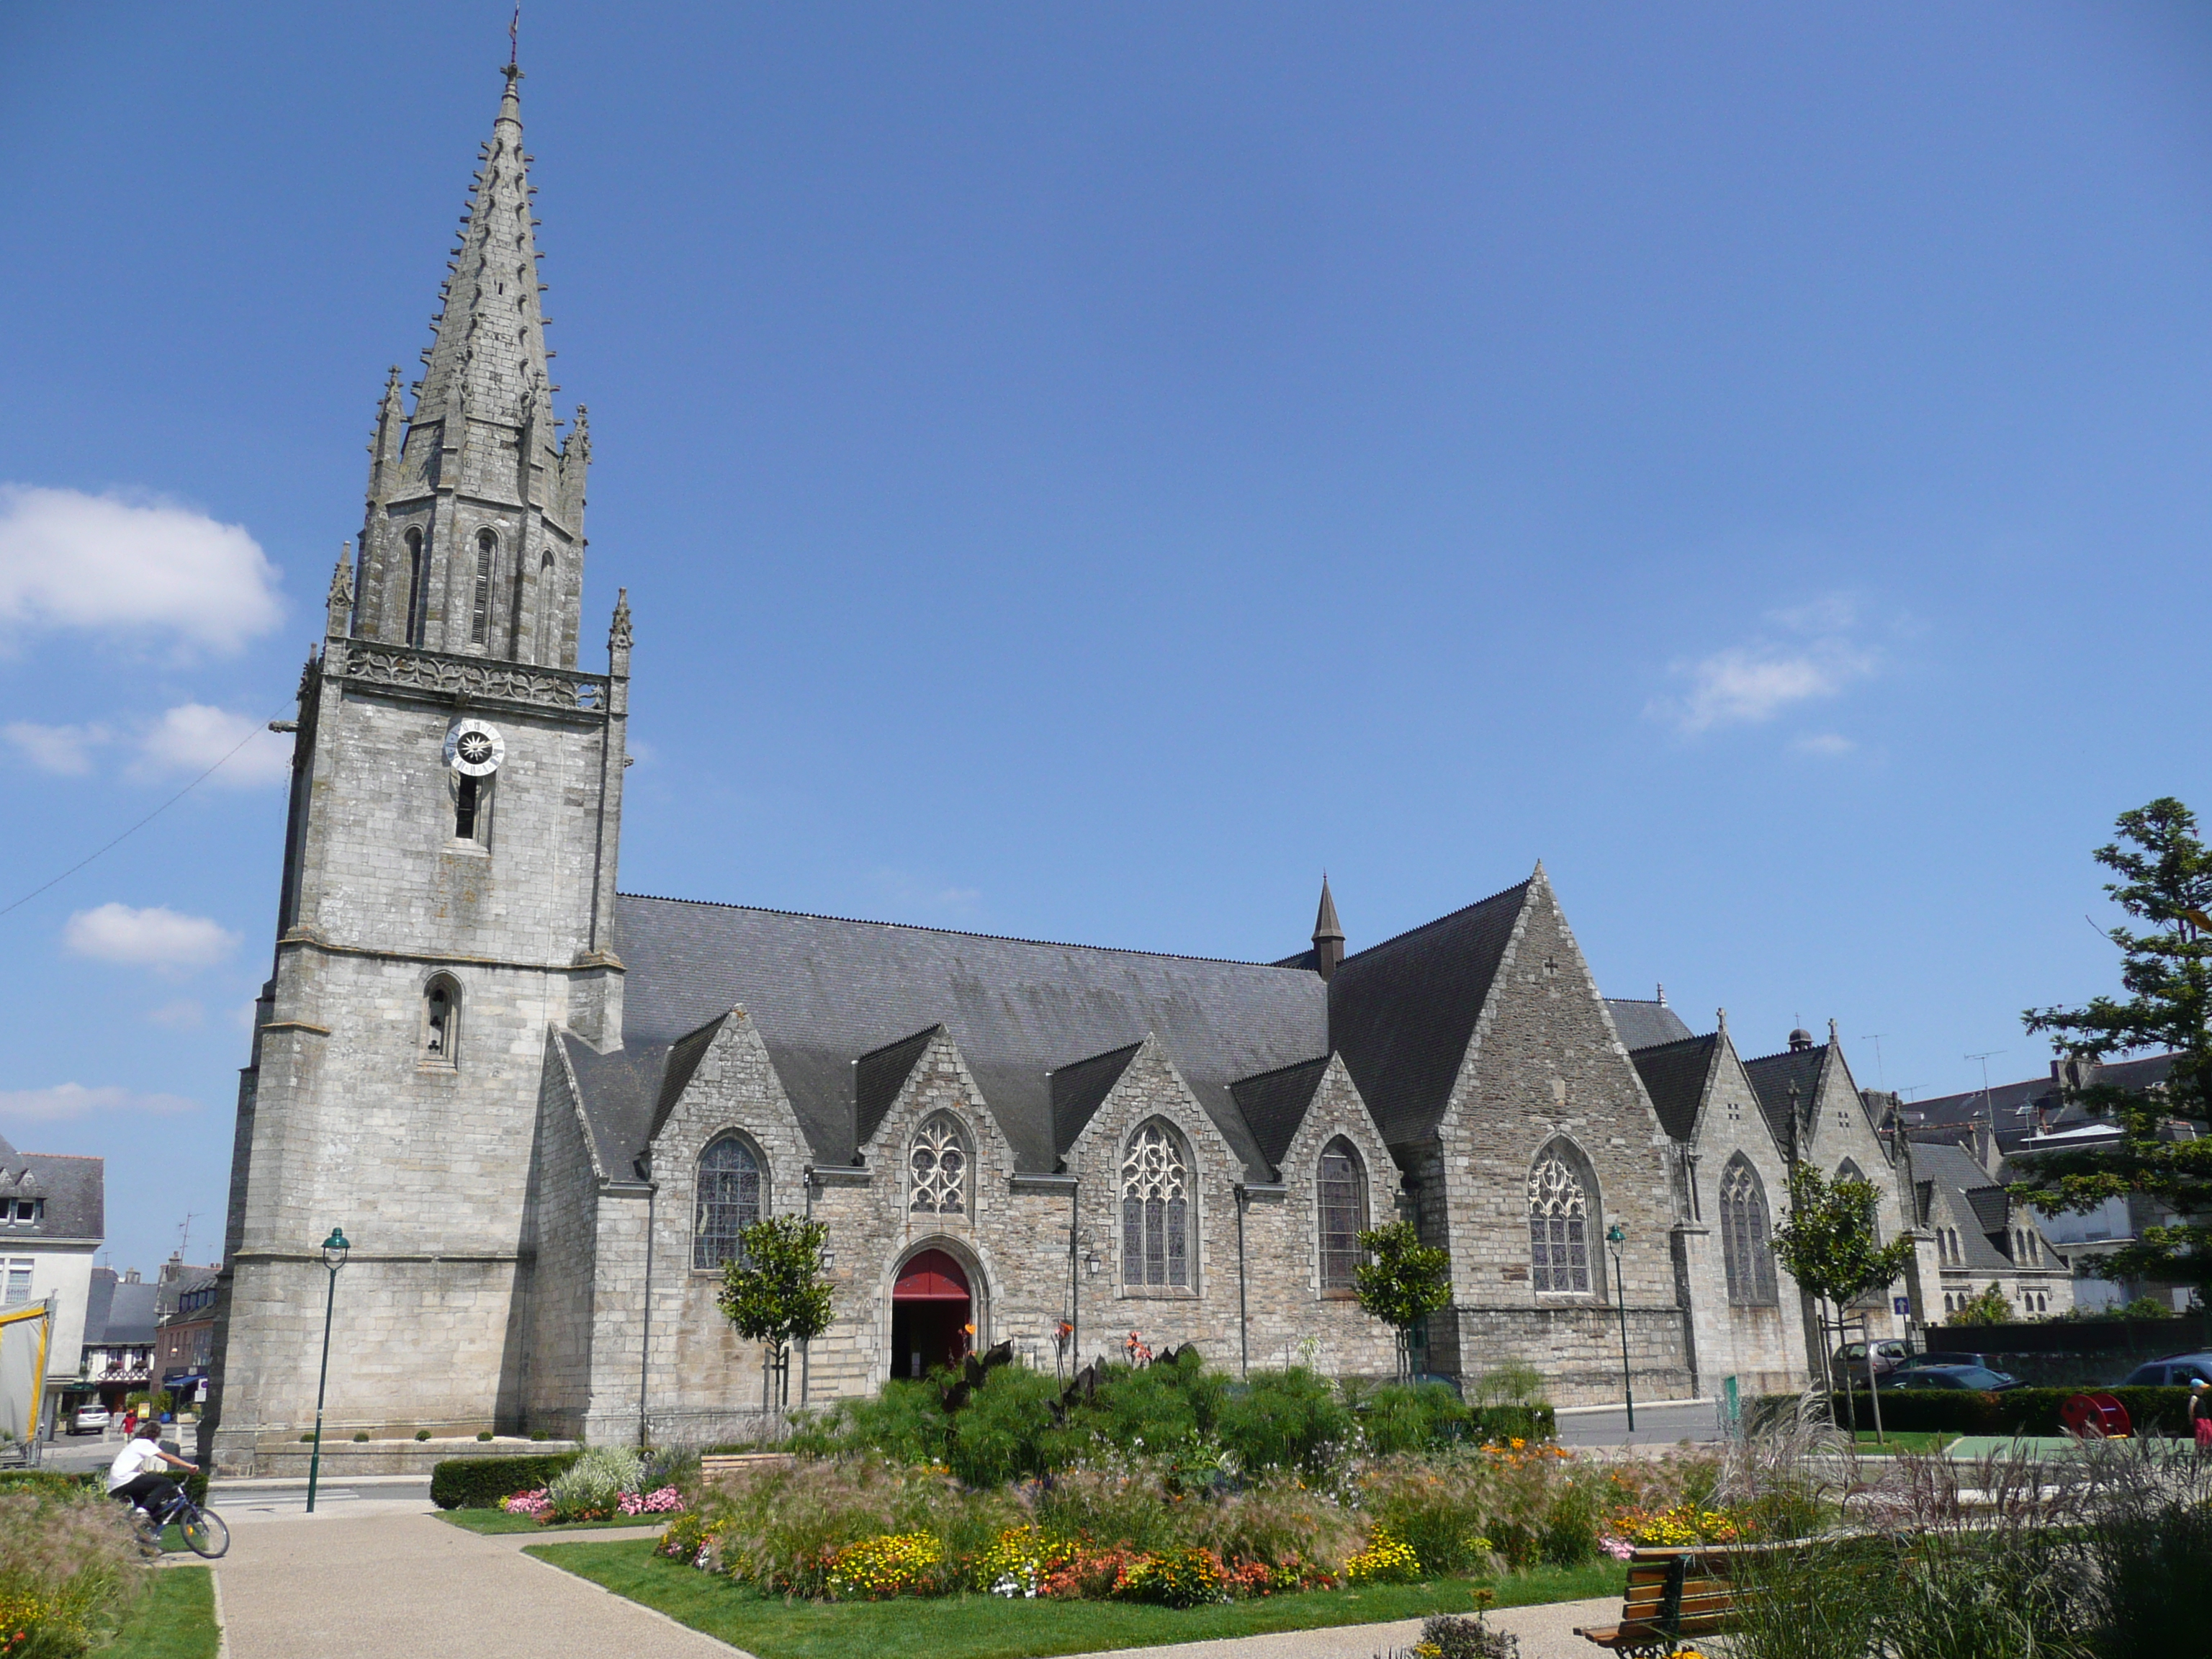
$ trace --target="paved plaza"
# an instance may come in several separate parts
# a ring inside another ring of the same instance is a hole
[[[424,1478],[355,1480],[319,1491],[317,1515],[305,1514],[305,1486],[296,1482],[222,1482],[215,1505],[234,1528],[230,1553],[215,1565],[227,1659],[393,1659],[393,1655],[481,1659],[538,1659],[547,1652],[618,1652],[627,1659],[695,1659],[742,1651],[522,1553],[524,1545],[571,1536],[601,1540],[649,1534],[649,1528],[478,1536],[435,1518]],[[1141,1650],[1167,1659],[1364,1659],[1410,1646],[1419,1635],[1418,1620],[1212,1641]],[[1520,1636],[1522,1659],[1588,1659],[1599,1651],[1571,1633],[1575,1625],[1610,1621],[1620,1604],[1609,1600],[1510,1609],[1491,1615],[1493,1625]]]

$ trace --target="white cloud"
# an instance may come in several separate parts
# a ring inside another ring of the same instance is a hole
[[[210,965],[227,957],[238,945],[240,938],[210,919],[188,915],[160,907],[136,909],[116,902],[72,915],[64,928],[64,945],[75,954],[105,961],[173,972]]]
[[[140,757],[131,769],[141,777],[167,774],[198,774],[229,757],[209,781],[211,785],[252,788],[287,781],[290,774],[294,743],[290,738],[266,731],[265,722],[206,705],[189,703],[169,708],[139,739]]]
[[[80,776],[88,775],[94,768],[93,750],[109,742],[112,735],[106,726],[96,724],[82,726],[49,726],[19,720],[0,728],[0,733],[40,770],[65,775]]]
[[[1801,606],[1771,612],[1765,620],[1784,637],[1764,637],[1673,665],[1673,674],[1688,684],[1677,696],[1655,700],[1646,712],[1671,721],[1684,735],[1696,735],[1721,726],[1763,723],[1802,703],[1834,697],[1854,682],[1874,675],[1882,665],[1878,651],[1856,643],[1848,634],[1858,615],[1856,605],[1846,596],[1830,596]],[[1847,739],[1809,739],[1829,746],[1816,752],[1841,752],[1832,745]]]
[[[281,619],[276,571],[246,531],[172,502],[90,495],[67,489],[0,484],[0,626],[99,629],[170,635],[180,644],[232,653]]]
[[[53,1121],[82,1117],[95,1112],[141,1112],[168,1115],[197,1109],[197,1103],[183,1097],[161,1093],[142,1093],[111,1085],[88,1088],[72,1081],[47,1088],[0,1092],[0,1116],[31,1121]]]
[[[1854,740],[1838,733],[1805,734],[1793,740],[1790,747],[1796,752],[1825,757],[1835,757],[1856,751],[1858,746]]]
[[[149,1011],[147,1018],[152,1023],[173,1030],[196,1030],[204,1023],[204,1011],[201,1004],[192,999],[180,999]]]

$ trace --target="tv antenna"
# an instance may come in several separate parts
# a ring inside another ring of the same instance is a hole
[[[1984,1106],[1990,1111],[1991,1127],[1995,1128],[1993,1100],[1989,1082],[1987,1063],[1989,1058],[2008,1052],[2008,1050],[1995,1050],[1966,1054],[1963,1059],[1980,1061],[1983,1079],[1982,1092]]]
[[[187,1212],[180,1226],[180,1237],[179,1255],[180,1260],[188,1253],[190,1224],[200,1212]]]
[[[1887,1034],[1877,1033],[1865,1035],[1861,1040],[1870,1041],[1875,1045],[1877,1056],[1878,1085],[1887,1092],[1886,1076],[1881,1045],[1881,1040]]]

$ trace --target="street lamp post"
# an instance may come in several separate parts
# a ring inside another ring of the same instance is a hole
[[[1606,1237],[1613,1255],[1616,1297],[1619,1311],[1627,1430],[1632,1435],[1635,1426],[1632,1374],[1626,1315],[1626,1292],[1621,1273],[1621,1250],[1626,1237],[1624,1226],[1616,1221],[1608,1229]]]
[[[319,1474],[320,1447],[336,1279],[339,1270],[344,1264],[351,1245],[337,1226],[321,1246],[322,1261],[329,1273],[326,1297],[325,1322],[306,1512],[314,1513]]]

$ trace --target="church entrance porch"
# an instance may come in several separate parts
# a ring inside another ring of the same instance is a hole
[[[890,1375],[892,1378],[920,1378],[936,1367],[955,1365],[970,1349],[974,1324],[974,1305],[966,1271],[949,1254],[939,1249],[923,1249],[902,1266],[893,1289]]]

